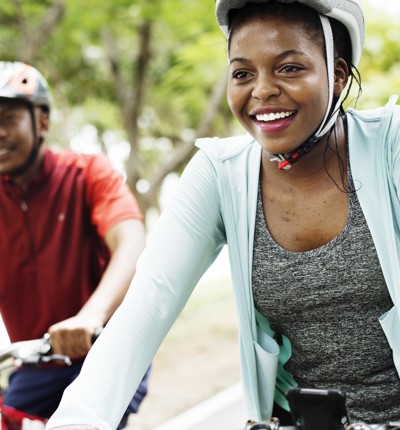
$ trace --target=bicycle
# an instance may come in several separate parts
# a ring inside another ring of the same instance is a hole
[[[3,398],[6,388],[9,372],[21,366],[36,366],[49,363],[57,362],[67,366],[71,366],[71,361],[69,357],[64,355],[53,354],[51,348],[50,337],[47,333],[43,338],[12,343],[8,346],[0,350],[0,426],[1,430],[40,430],[44,428],[47,419],[26,413],[4,405]]]
[[[347,411],[346,402],[346,397],[341,391],[332,389],[325,390],[317,389],[305,389],[297,387],[288,390],[286,395],[295,426],[280,426],[279,418],[271,418],[270,420],[262,422],[248,421],[244,430],[346,430],[400,430],[400,422],[377,423],[372,425],[361,422],[350,423]]]
[[[300,426],[280,426],[279,419],[277,418],[271,418],[270,420],[263,422],[247,421],[246,425],[244,430],[300,430],[298,429],[308,430]],[[370,425],[360,422],[350,424],[342,428],[344,430],[400,430],[400,423],[392,423],[376,424]]]

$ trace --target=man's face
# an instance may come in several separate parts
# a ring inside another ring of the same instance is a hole
[[[29,109],[25,104],[19,103],[13,100],[0,99],[0,174],[6,174],[11,172],[22,165],[26,162],[32,150],[34,141],[33,134],[33,128],[31,116]]]
[[[19,101],[10,99],[0,99],[0,175],[11,173],[24,164],[28,159],[31,153],[35,141],[33,133],[36,129],[37,138],[47,131],[46,127],[43,127],[40,110],[36,107],[35,114],[36,127],[33,127],[31,114],[27,105]]]

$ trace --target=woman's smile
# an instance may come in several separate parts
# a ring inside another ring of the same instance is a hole
[[[277,133],[282,131],[290,125],[294,119],[297,111],[278,110],[270,109],[261,109],[251,115],[255,123],[263,132],[268,133]]]

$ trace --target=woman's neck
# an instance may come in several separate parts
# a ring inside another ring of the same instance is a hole
[[[269,181],[277,182],[283,185],[309,188],[313,186],[318,187],[321,185],[321,181],[329,180],[341,184],[343,180],[343,176],[346,172],[347,149],[345,128],[343,119],[339,117],[333,130],[323,137],[313,150],[296,163],[288,170],[282,170],[278,169],[277,164],[270,161],[272,154],[263,153],[262,162],[262,167],[263,177],[267,177]]]

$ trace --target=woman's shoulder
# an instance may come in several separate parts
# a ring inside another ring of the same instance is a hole
[[[377,142],[385,141],[394,133],[400,129],[400,106],[396,106],[397,96],[392,96],[386,105],[372,109],[363,110],[347,109],[346,116],[348,125],[349,139],[352,145],[359,145],[362,150],[369,143],[375,148]]]
[[[346,111],[346,116],[347,118],[359,123],[366,122],[366,123],[373,122],[378,122],[381,120],[384,109],[384,107],[382,106],[372,109],[368,109],[362,110],[350,108]]]
[[[222,161],[231,158],[236,157],[245,152],[259,149],[260,147],[253,137],[246,133],[245,135],[222,138],[215,137],[211,138],[200,138],[195,141],[195,145],[201,150],[205,152],[210,156],[215,157]]]
[[[398,95],[392,95],[389,99],[386,105],[377,107],[370,109],[361,110],[352,108],[347,109],[346,116],[356,122],[363,122],[367,123],[380,122],[384,116],[386,112],[390,113],[395,112],[395,116],[399,117],[400,111],[400,106],[396,104],[398,99]]]

